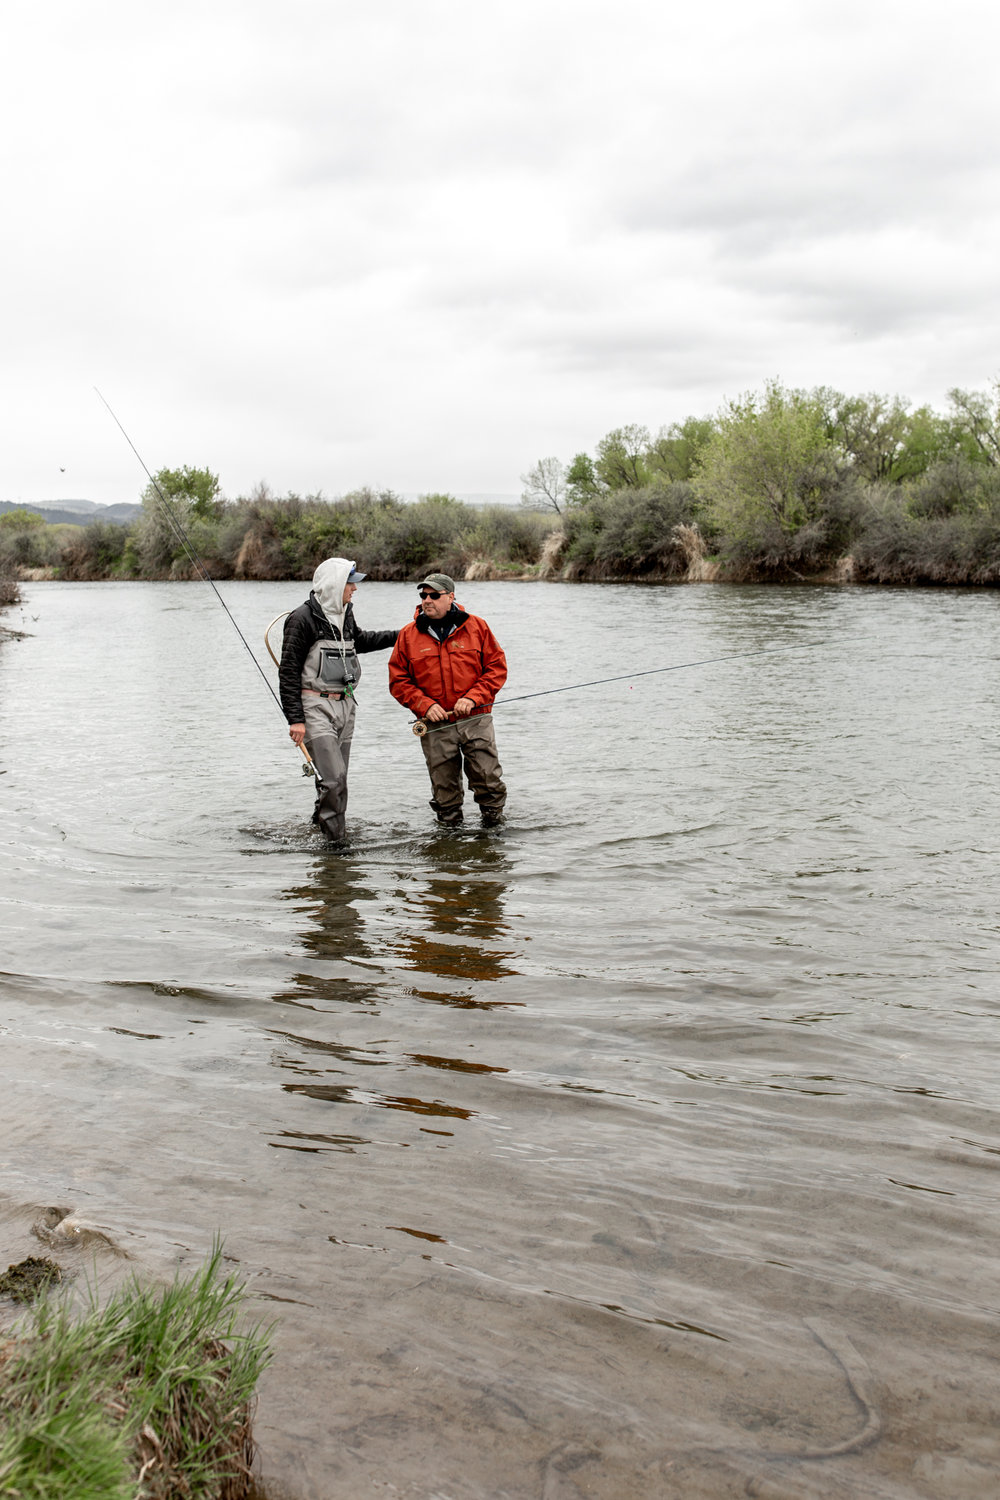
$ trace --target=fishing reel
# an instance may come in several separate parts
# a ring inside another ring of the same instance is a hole
[[[418,737],[423,737],[428,733],[429,725],[425,720],[421,719],[415,722],[412,727],[413,734]]]

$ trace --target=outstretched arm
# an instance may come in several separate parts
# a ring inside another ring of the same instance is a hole
[[[364,653],[391,648],[399,635],[398,629],[393,629],[377,631],[367,631],[355,628],[353,636],[355,648],[358,653]]]

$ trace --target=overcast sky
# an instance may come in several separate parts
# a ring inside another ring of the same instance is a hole
[[[135,500],[146,479],[93,390],[100,387],[149,466],[208,465],[231,498],[256,486],[332,497],[365,483],[407,492],[520,493],[520,475],[541,455],[569,458],[624,422],[659,428],[778,378],[790,385],[894,393],[944,409],[950,386],[985,388],[1000,372],[1000,174],[996,4],[915,0],[699,0],[503,0],[53,0],[6,11],[0,101],[3,119],[2,350],[4,385],[0,499]]]

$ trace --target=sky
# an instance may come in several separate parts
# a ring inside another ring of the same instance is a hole
[[[1000,13],[992,2],[711,0],[681,6],[662,0],[285,0],[50,0],[7,9],[0,72],[2,143],[0,500],[136,501],[146,481],[139,462],[95,392],[104,396],[148,467],[208,466],[231,499],[257,488],[334,497],[366,484],[405,493],[520,494],[521,476],[541,456],[569,459],[624,423],[659,429],[779,380],[789,386],[889,393],[945,410],[950,387],[985,389],[1000,375],[1000,92],[994,84]]]

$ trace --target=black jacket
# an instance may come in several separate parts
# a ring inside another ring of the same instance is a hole
[[[328,622],[312,591],[308,600],[290,613],[285,622],[279,674],[279,683],[282,708],[289,724],[304,723],[304,712],[301,693],[302,670],[310,649],[318,639],[341,639],[340,631]],[[399,630],[365,631],[358,628],[354,619],[353,605],[348,604],[344,618],[344,639],[353,640],[356,652],[363,653],[390,648],[394,644]]]

